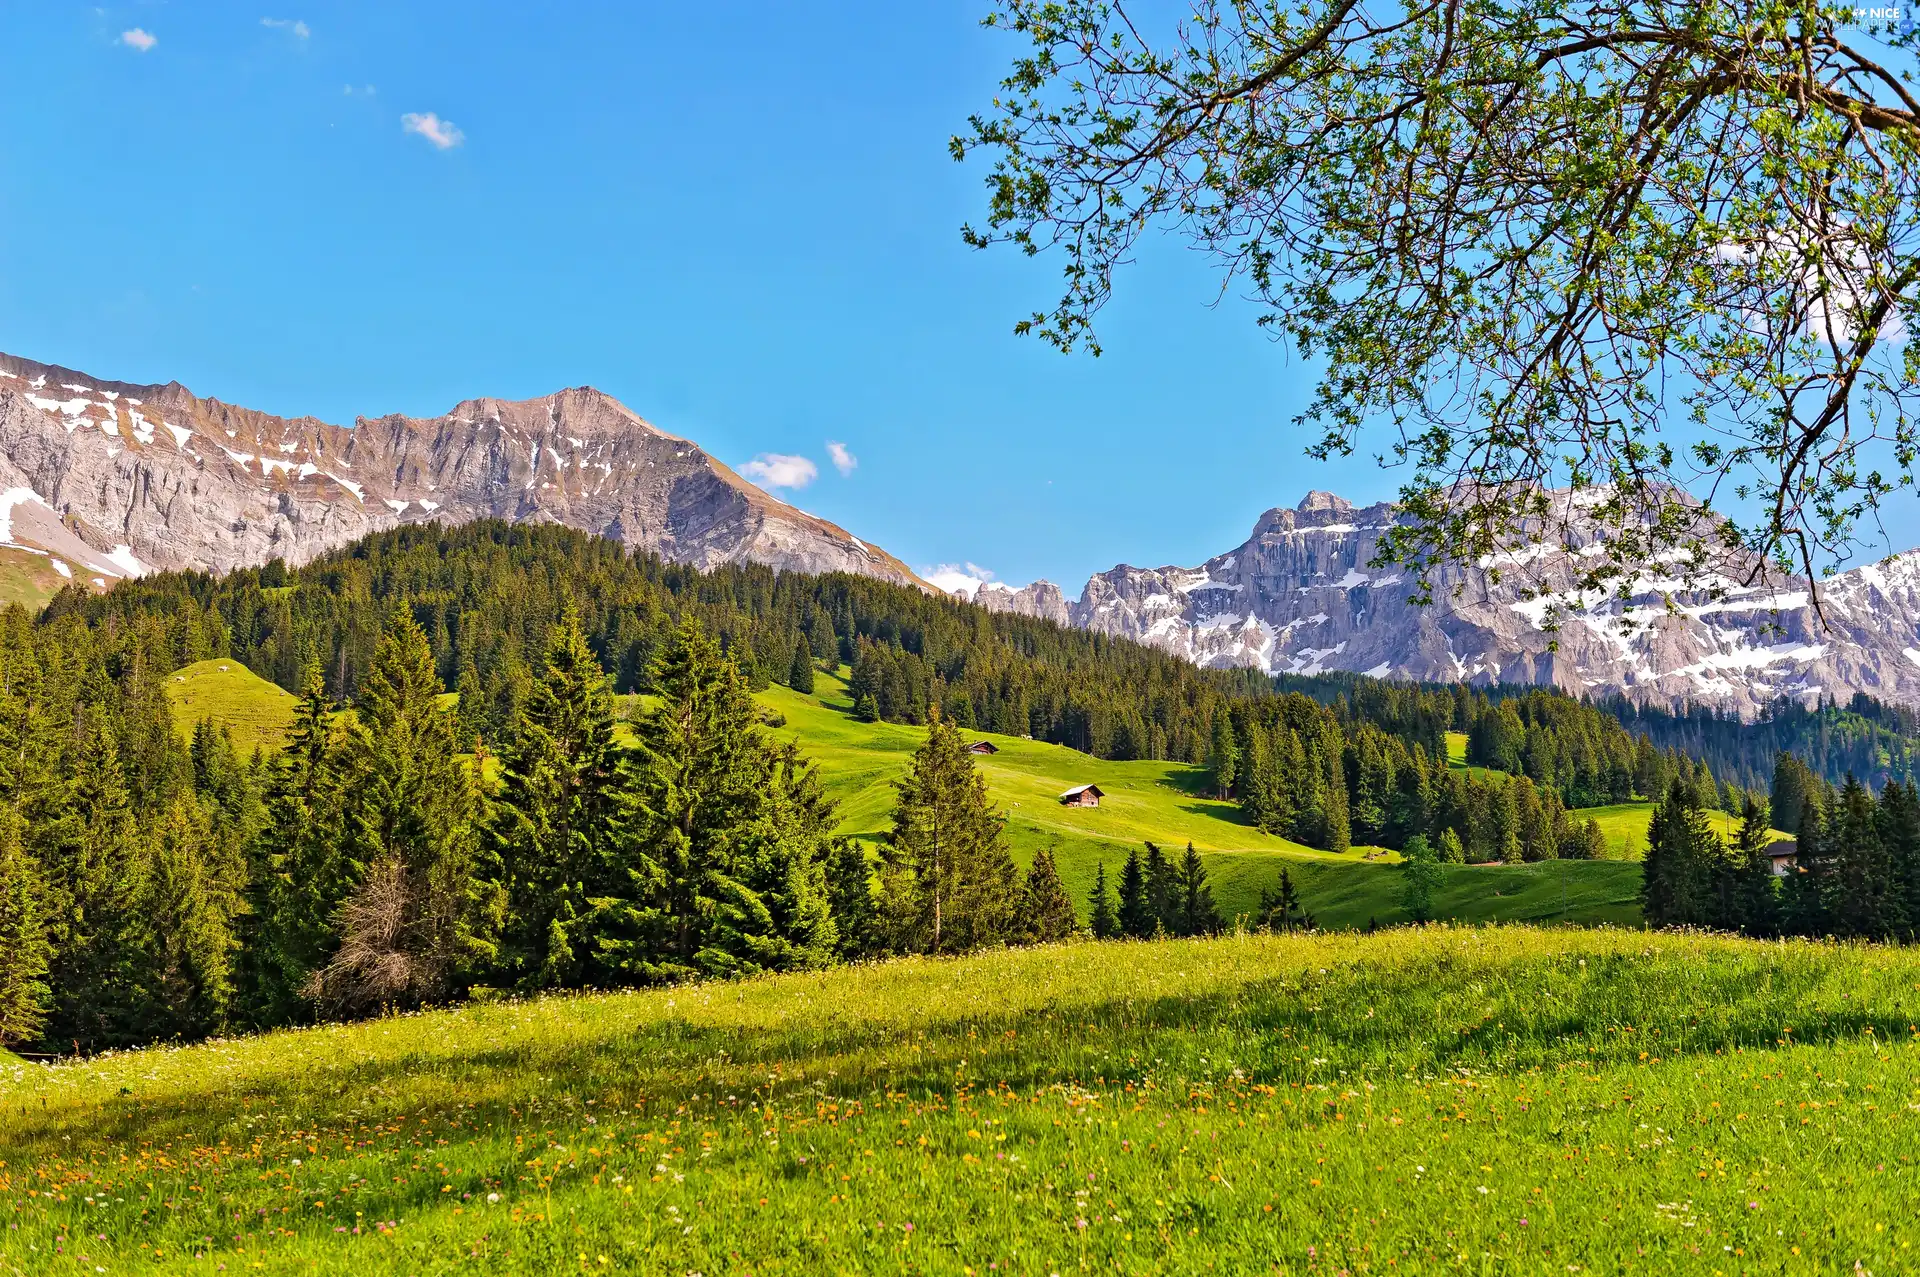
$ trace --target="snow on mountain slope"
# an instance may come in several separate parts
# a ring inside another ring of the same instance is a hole
[[[1207,666],[1251,666],[1275,673],[1314,674],[1338,670],[1409,680],[1549,684],[1576,694],[1620,692],[1644,701],[1701,703],[1749,714],[1778,697],[1847,699],[1856,690],[1899,703],[1920,704],[1920,550],[1840,574],[1820,585],[1823,619],[1815,613],[1806,582],[1788,579],[1763,587],[1719,577],[1716,589],[1684,589],[1678,576],[1656,564],[1631,583],[1628,598],[1567,595],[1581,552],[1591,552],[1600,532],[1435,574],[1432,605],[1415,606],[1410,582],[1400,570],[1369,567],[1396,513],[1388,503],[1359,509],[1335,495],[1315,492],[1295,507],[1262,514],[1247,542],[1196,567],[1116,568],[1090,578],[1077,603],[1067,604],[1056,586],[1040,581],[1019,591],[978,591],[977,601],[990,609],[1020,612],[1148,642]],[[1541,584],[1563,591],[1557,605],[1526,593]]]

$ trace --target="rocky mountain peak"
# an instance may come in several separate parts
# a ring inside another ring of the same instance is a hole
[[[1777,699],[1845,699],[1858,690],[1894,702],[1920,705],[1920,550],[1842,573],[1820,584],[1824,620],[1813,610],[1807,582],[1752,574],[1739,563],[1717,564],[1707,576],[1683,577],[1674,564],[1652,563],[1617,596],[1573,593],[1579,564],[1606,531],[1578,520],[1593,494],[1552,493],[1570,513],[1565,536],[1436,573],[1431,605],[1414,603],[1414,584],[1400,569],[1374,566],[1380,539],[1398,516],[1390,503],[1361,508],[1333,494],[1313,491],[1296,506],[1263,513],[1246,542],[1195,567],[1136,568],[1124,564],[1090,578],[1078,601],[1064,607],[1068,624],[1161,646],[1205,666],[1251,666],[1273,673],[1353,672],[1406,680],[1550,684],[1575,694],[1618,693],[1661,704],[1693,703],[1751,715]],[[1058,615],[1038,584],[981,601],[996,609]]]
[[[905,564],[827,521],[803,513],[748,483],[690,442],[659,430],[616,399],[588,386],[527,400],[468,398],[440,417],[362,416],[350,429],[310,417],[286,418],[196,395],[177,382],[147,386],[102,380],[71,370],[0,354],[0,490],[22,493],[27,520],[12,520],[15,546],[38,506],[73,534],[60,551],[78,557],[76,546],[91,547],[100,580],[158,567],[221,571],[278,557],[298,563],[366,534],[403,523],[487,518],[562,523],[704,567],[745,560],[811,572],[848,571],[920,585]],[[118,573],[103,558],[119,553],[124,561]]]

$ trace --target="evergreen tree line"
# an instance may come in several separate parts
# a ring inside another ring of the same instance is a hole
[[[1095,938],[1191,937],[1217,934],[1225,924],[1215,904],[1205,868],[1191,842],[1177,862],[1149,841],[1145,853],[1130,851],[1121,868],[1117,884],[1110,885],[1104,862],[1097,867],[1095,883],[1088,897],[1089,930]]]
[[[1825,781],[1838,786],[1849,773],[1877,790],[1890,781],[1916,778],[1916,751],[1920,746],[1920,722],[1912,710],[1879,702],[1858,692],[1843,705],[1828,700],[1812,707],[1785,697],[1764,708],[1754,721],[1744,721],[1735,713],[1694,704],[1676,709],[1636,705],[1623,698],[1609,698],[1597,703],[1636,736],[1645,735],[1658,749],[1702,761],[1723,781],[1744,789],[1761,790],[1769,786],[1777,758],[1784,753],[1798,758]]]
[[[550,627],[542,657],[495,761],[461,752],[459,713],[446,704],[427,632],[408,607],[393,608],[350,708],[334,702],[318,669],[309,668],[284,749],[240,759],[227,733],[203,721],[183,743],[172,725],[162,682],[135,629],[91,631],[70,615],[35,628],[17,608],[0,620],[0,1042],[79,1051],[452,1001],[476,987],[526,992],[617,987],[809,967],[886,953],[941,952],[1064,938],[1075,930],[1074,907],[1046,850],[1021,874],[958,729],[938,720],[900,787],[891,840],[878,855],[831,832],[835,818],[809,763],[763,736],[745,672],[690,616],[649,659],[650,708],[623,730],[608,677],[572,610]]]
[[[530,692],[548,628],[569,605],[577,610],[590,647],[623,692],[649,691],[651,659],[685,615],[694,615],[757,690],[774,681],[808,690],[818,669],[847,664],[856,712],[869,719],[924,725],[936,710],[961,727],[1034,737],[1105,758],[1206,762],[1222,715],[1234,704],[1295,692],[1325,705],[1343,732],[1363,723],[1442,759],[1448,730],[1472,732],[1496,704],[1486,691],[1392,683],[1349,675],[1269,678],[1249,669],[1206,670],[1144,645],[977,607],[905,586],[842,573],[815,577],[738,564],[703,573],[567,528],[482,522],[451,529],[418,525],[377,534],[298,569],[276,562],[226,575],[162,574],[124,583],[102,596],[71,588],[53,601],[48,615],[78,614],[95,628],[162,621],[165,657],[175,667],[211,657],[235,658],[297,696],[309,667],[319,667],[328,697],[344,703],[355,699],[392,604],[404,599],[426,632],[435,668],[446,687],[460,691],[462,743],[499,740]],[[1623,798],[1635,746],[1612,716],[1556,693],[1539,692],[1518,712],[1521,727],[1486,746],[1574,807]]]
[[[1253,670],[1201,670],[1175,656],[1123,640],[984,609],[914,588],[843,573],[814,577],[745,564],[698,572],[568,528],[480,522],[451,529],[420,525],[378,534],[296,569],[277,562],[219,577],[189,573],[160,574],[121,584],[105,595],[70,589],[52,601],[49,616],[78,615],[96,629],[159,620],[172,667],[212,657],[231,657],[297,695],[310,666],[319,668],[327,695],[340,703],[356,699],[393,603],[403,600],[416,613],[443,684],[461,693],[463,740],[499,741],[531,692],[547,629],[569,605],[578,611],[588,644],[623,693],[650,691],[652,656],[690,614],[738,665],[750,686],[810,684],[819,669],[850,665],[857,712],[871,719],[925,725],[936,711],[959,726],[1047,740],[1106,758],[1204,759],[1213,713],[1228,700],[1272,694],[1269,679]]]
[[[1439,859],[1451,863],[1602,858],[1608,850],[1596,821],[1574,821],[1558,789],[1525,776],[1483,776],[1451,767],[1446,763],[1444,725],[1433,748],[1433,734],[1413,729],[1414,742],[1343,714],[1344,700],[1326,706],[1298,692],[1282,696],[1233,703],[1216,720],[1207,771],[1215,796],[1235,799],[1254,823],[1265,831],[1325,850],[1343,852],[1356,842],[1402,849],[1414,838],[1428,839]],[[1496,711],[1459,688],[1403,695],[1403,702],[1445,705],[1459,697],[1467,711],[1491,717]]]
[[[1784,753],[1777,759],[1770,803],[1749,794],[1732,839],[1722,839],[1711,828],[1699,795],[1678,781],[1671,784],[1650,820],[1642,890],[1643,911],[1649,923],[1700,925],[1758,935],[1828,936],[1911,942],[1920,930],[1920,792],[1911,781],[1888,780],[1877,797],[1867,785],[1849,775],[1836,788],[1797,757]],[[1784,875],[1776,875],[1770,854],[1771,827],[1795,830],[1794,855]]]

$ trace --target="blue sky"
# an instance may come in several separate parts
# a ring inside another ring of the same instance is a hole
[[[1105,358],[1066,357],[1010,332],[1014,320],[1056,296],[1057,262],[966,249],[957,228],[981,209],[983,167],[954,165],[945,142],[988,97],[1016,45],[977,26],[986,0],[869,3],[247,4],[195,1],[94,6],[12,5],[0,52],[0,155],[10,179],[0,187],[0,350],[129,381],[179,380],[200,393],[286,415],[438,414],[468,396],[529,397],[591,383],[738,468],[761,455],[807,458],[817,477],[781,495],[922,567],[971,561],[1016,584],[1045,575],[1070,587],[1115,563],[1192,563],[1240,543],[1260,512],[1322,486],[1363,501],[1391,496],[1397,480],[1360,459],[1330,467],[1308,461],[1289,421],[1309,391],[1311,371],[1256,331],[1247,305],[1221,300],[1207,263],[1172,242],[1149,246],[1102,323]],[[806,468],[773,463],[768,482]]]

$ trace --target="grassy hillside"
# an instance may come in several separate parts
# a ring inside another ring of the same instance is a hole
[[[1228,919],[1255,910],[1262,891],[1274,889],[1283,866],[1294,879],[1315,919],[1325,927],[1348,928],[1405,921],[1394,854],[1359,848],[1339,857],[1262,833],[1245,822],[1234,805],[1208,798],[1200,769],[1172,762],[1105,762],[1060,746],[1002,736],[968,735],[992,740],[1001,752],[977,759],[992,797],[1006,815],[1015,857],[1024,865],[1039,847],[1052,845],[1068,888],[1082,906],[1100,863],[1114,876],[1128,852],[1149,839],[1175,851],[1191,840],[1206,859],[1218,907]],[[795,740],[819,765],[827,793],[839,802],[842,831],[875,840],[889,828],[896,781],[926,734],[922,728],[857,721],[843,680],[823,673],[812,696],[775,685],[758,696],[770,713],[786,720],[773,734]],[[1447,867],[1435,902],[1440,916],[1465,921],[1637,922],[1639,870],[1632,864],[1559,862],[1538,865]],[[178,670],[166,684],[183,734],[205,716],[228,724],[243,752],[277,745],[292,717],[294,697],[232,660],[212,660]],[[1062,808],[1057,796],[1072,785],[1097,783],[1107,795],[1099,809]]]
[[[0,609],[17,603],[30,612],[37,612],[63,587],[72,583],[74,577],[63,575],[55,569],[51,556],[16,547],[0,547]]]
[[[1345,936],[1063,946],[612,996],[495,1005],[0,1072],[0,1271],[404,1273],[1243,1272],[1901,1272],[1913,1269],[1920,1192],[1911,1137],[1920,1051],[1909,1023],[1920,952],[1614,932],[1434,929]]]
[[[969,738],[991,740],[1000,752],[975,759],[1004,814],[1015,855],[1024,865],[1039,846],[1052,845],[1070,891],[1083,900],[1102,861],[1112,877],[1129,851],[1148,839],[1172,850],[1192,841],[1207,863],[1217,903],[1228,918],[1255,910],[1261,891],[1274,889],[1283,866],[1301,888],[1307,906],[1323,926],[1345,928],[1404,921],[1395,854],[1361,847],[1339,857],[1265,834],[1246,823],[1234,805],[1205,797],[1202,771],[1179,762],[1106,762],[1057,745],[970,731]],[[786,723],[777,730],[819,761],[827,792],[841,803],[842,832],[876,839],[889,827],[896,780],[925,736],[924,729],[855,720],[844,681],[821,675],[811,696],[772,686],[758,698]],[[1561,919],[1582,922],[1637,922],[1638,865],[1558,862],[1538,865],[1448,867],[1435,903],[1442,916],[1468,921]],[[1099,809],[1062,808],[1057,796],[1070,786],[1097,783],[1106,795]]]
[[[176,726],[189,737],[199,721],[209,718],[228,727],[243,757],[257,745],[269,751],[279,747],[294,717],[296,698],[236,661],[224,658],[197,662],[176,671],[166,682],[166,691],[172,704]]]

